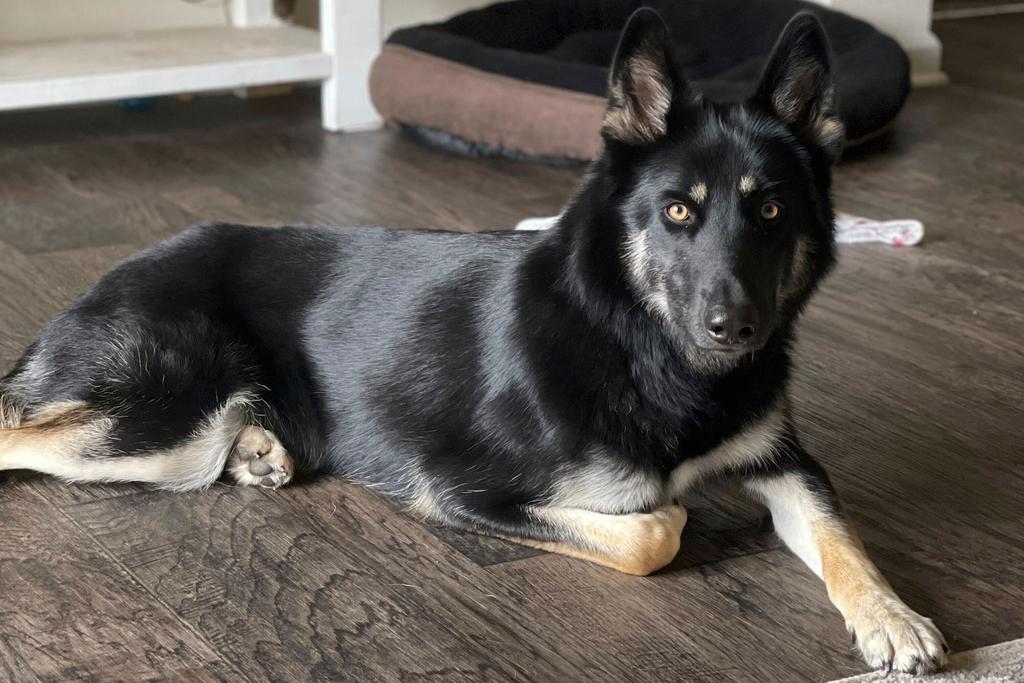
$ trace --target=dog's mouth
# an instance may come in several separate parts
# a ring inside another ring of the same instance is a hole
[[[744,344],[722,344],[714,342],[705,334],[701,335],[702,330],[698,332],[693,331],[688,325],[677,325],[677,329],[682,333],[683,343],[703,354],[725,358],[738,357],[755,354],[763,348],[767,340],[760,339]]]
[[[755,356],[762,346],[754,347],[749,346],[735,347],[730,346],[705,344],[695,339],[692,333],[686,332],[679,337],[687,361],[698,371],[711,374],[719,374],[729,372]]]
[[[729,347],[727,346],[715,347],[699,345],[700,353],[708,357],[718,359],[722,362],[738,362],[743,359],[753,357],[761,350],[762,346],[753,347],[749,346],[735,347]]]
[[[720,346],[718,347],[702,347],[703,350],[708,353],[724,356],[741,356],[754,353],[759,350],[759,348],[745,347],[736,347]]]

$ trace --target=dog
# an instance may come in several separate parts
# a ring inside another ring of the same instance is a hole
[[[820,465],[802,448],[787,396],[794,328],[801,311],[834,262],[831,168],[845,142],[835,103],[830,50],[823,28],[812,13],[798,14],[784,29],[751,98],[727,105],[704,100],[678,67],[667,28],[655,11],[634,14],[623,32],[612,68],[602,130],[604,146],[554,228],[544,233],[455,233],[375,229],[266,228],[221,224],[193,228],[139,253],[110,272],[47,325],[0,384],[0,469],[32,469],[75,482],[137,481],[176,491],[205,488],[224,474],[245,485],[279,488],[298,471],[336,473],[386,492],[427,518],[640,575],[658,571],[676,556],[687,513],[674,502],[682,492],[709,477],[733,477],[769,508],[779,537],[823,580],[869,666],[924,674],[943,666],[948,648],[933,623],[905,606],[867,556]]]

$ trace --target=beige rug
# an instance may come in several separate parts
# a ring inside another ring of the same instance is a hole
[[[871,682],[900,683],[912,681],[927,683],[960,683],[964,682],[1001,683],[1024,683],[1024,638],[1020,639],[951,655],[947,669],[940,673],[923,677],[915,677],[905,674],[892,673],[887,676],[878,672],[843,679],[832,683],[866,683]]]

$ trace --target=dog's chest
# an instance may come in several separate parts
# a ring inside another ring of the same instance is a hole
[[[771,458],[784,430],[784,416],[781,410],[773,409],[760,419],[748,425],[703,455],[685,460],[670,472],[666,485],[669,499],[675,498],[681,495],[695,484],[706,477],[738,470],[755,463],[765,461]]]
[[[784,420],[781,410],[772,410],[760,419],[750,424],[701,455],[686,459],[667,474],[649,470],[607,452],[596,449],[591,451],[583,464],[564,470],[555,486],[549,504],[560,507],[576,507],[611,514],[618,514],[650,509],[671,502],[703,479],[718,474],[727,473],[770,458],[783,430]]]

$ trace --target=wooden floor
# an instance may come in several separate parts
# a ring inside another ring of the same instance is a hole
[[[770,534],[760,511],[710,495],[693,500],[681,555],[668,570],[649,578],[631,578],[575,560],[424,526],[375,494],[333,478],[271,492],[218,485],[205,492],[171,496],[135,486],[70,487],[29,473],[0,474],[0,680],[254,680],[823,681],[865,670],[817,580]],[[807,443],[828,466],[874,558],[912,607],[935,618],[956,651],[1024,636],[1024,61],[1019,46],[1024,16],[939,23],[953,86],[916,92],[890,136],[850,153],[835,175],[838,208],[875,217],[918,217],[928,228],[920,248],[842,247],[841,265],[809,310],[799,346],[795,399]],[[316,100],[302,96],[250,103],[224,98],[162,103],[153,112],[123,112],[111,107],[0,116],[0,371],[10,366],[41,324],[116,260],[191,223],[217,219],[264,223],[373,224],[471,229],[511,226],[519,217],[555,213],[574,187],[580,170],[461,159],[424,149],[391,131],[345,135],[321,134]]]

